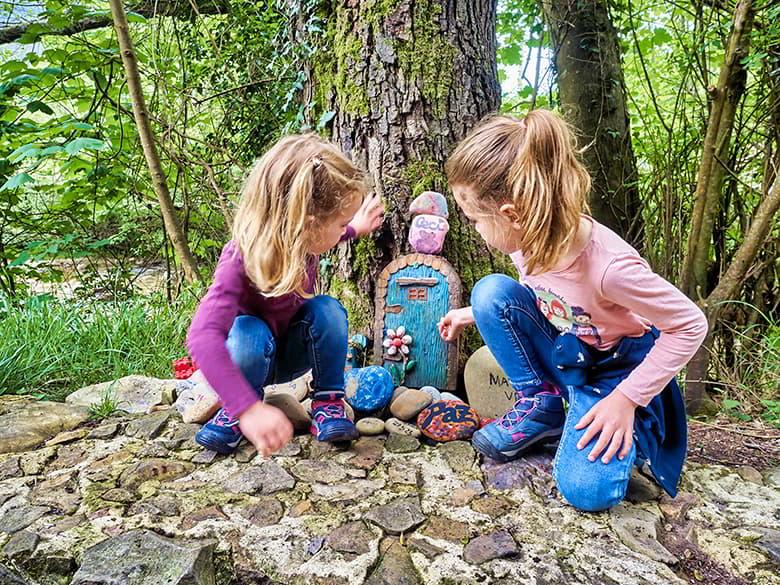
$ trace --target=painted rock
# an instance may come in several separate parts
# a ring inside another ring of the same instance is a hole
[[[437,401],[426,408],[418,415],[417,425],[424,436],[439,442],[469,439],[480,426],[480,418],[476,410],[460,401]]]
[[[181,412],[184,423],[204,423],[212,417],[220,407],[220,400],[218,396],[198,370],[188,381],[195,381],[195,385],[192,390],[193,396],[192,402]]]
[[[446,219],[437,216],[425,214],[416,216],[413,220],[410,228],[409,237],[409,241],[415,251],[426,254],[438,254],[442,249],[446,235],[449,230],[449,225]]]
[[[421,433],[417,427],[411,424],[401,421],[396,418],[391,418],[385,421],[385,429],[388,433],[392,434],[407,435],[405,436],[419,437]]]
[[[448,205],[446,199],[441,193],[430,191],[425,191],[415,198],[412,202],[409,208],[411,215],[425,214],[448,218]]]
[[[431,397],[431,402],[435,402],[441,400],[442,400],[442,394],[438,389],[433,386],[424,386],[419,389],[422,392],[428,393]]]
[[[468,402],[479,414],[483,418],[495,418],[502,415],[512,407],[515,401],[515,393],[502,369],[486,345],[476,351],[468,360],[465,367],[464,378]]]
[[[392,402],[390,406],[391,413],[397,418],[401,420],[409,420],[416,416],[420,411],[431,403],[432,399],[430,394],[417,390],[409,389]]]
[[[378,410],[386,406],[390,400],[393,392],[393,383],[391,374],[381,366],[370,366],[349,370],[345,375],[345,399],[356,411],[365,412],[370,412]]]
[[[305,408],[293,395],[282,392],[268,394],[265,396],[264,403],[280,409],[288,418],[296,430],[303,430],[308,429],[311,424],[311,419]]]
[[[311,371],[310,371],[297,378],[288,382],[268,385],[264,387],[264,394],[268,395],[278,393],[285,393],[293,395],[299,402],[305,399],[309,391],[311,383],[313,379]]]

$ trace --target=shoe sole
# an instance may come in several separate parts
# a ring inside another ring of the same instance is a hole
[[[195,441],[198,444],[209,450],[216,452],[223,455],[229,455],[235,452],[238,446],[241,442],[241,437],[232,445],[212,436],[200,436],[196,434]]]
[[[523,453],[536,444],[548,439],[559,438],[562,434],[563,428],[546,431],[541,433],[520,448],[507,451],[501,451],[495,448],[484,435],[477,431],[472,438],[472,443],[475,449],[485,456],[500,462],[507,462],[512,461],[520,457]]]

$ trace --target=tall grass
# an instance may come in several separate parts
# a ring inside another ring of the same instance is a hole
[[[120,302],[59,300],[49,297],[33,297],[25,302],[12,304],[8,299],[0,297],[0,394],[33,394],[50,399],[61,399],[84,385],[116,379],[129,374],[139,374],[161,377],[171,377],[171,360],[186,354],[184,339],[197,300],[192,292],[185,292],[172,304],[160,296],[136,298]]]

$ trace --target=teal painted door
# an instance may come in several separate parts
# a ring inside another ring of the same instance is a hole
[[[413,340],[409,357],[417,362],[415,368],[407,373],[404,385],[416,388],[428,385],[444,390],[447,386],[447,370],[448,346],[440,337],[436,325],[448,310],[449,288],[446,277],[436,270],[428,266],[417,264],[403,268],[391,276],[388,283],[385,322],[385,332],[403,325]],[[397,362],[385,360],[383,364],[387,367]]]

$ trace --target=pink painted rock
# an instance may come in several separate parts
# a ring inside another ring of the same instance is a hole
[[[416,252],[427,254],[437,254],[441,252],[449,226],[447,220],[442,217],[426,214],[422,214],[415,217],[412,222],[409,235],[409,241]]]
[[[448,207],[446,199],[443,195],[437,192],[429,191],[425,191],[413,200],[410,206],[410,211],[411,215],[425,214],[437,216],[444,218],[448,218]]]

